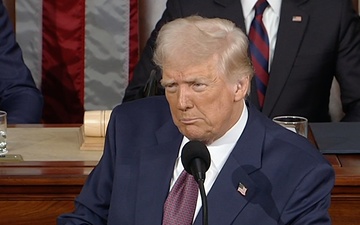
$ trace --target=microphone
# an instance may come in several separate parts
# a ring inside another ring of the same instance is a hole
[[[181,156],[181,160],[185,170],[190,174],[192,174],[195,178],[198,183],[199,183],[200,179],[203,183],[205,179],[205,174],[208,169],[210,166],[210,155],[206,145],[199,141],[190,141],[184,145]]]
[[[156,92],[158,81],[157,83],[156,72],[154,68],[152,71],[151,69],[150,75],[147,81],[143,91],[143,95],[144,97],[155,96],[157,91]]]
[[[142,97],[146,97],[158,95],[162,95],[164,94],[164,90],[161,86],[160,84],[161,76],[162,76],[161,72],[156,69],[152,69],[150,73],[149,77],[142,91]]]
[[[206,171],[209,169],[211,161],[209,152],[205,144],[199,141],[190,141],[184,145],[181,156],[181,160],[185,170],[190,174],[194,176],[195,179],[198,184],[202,201],[203,211],[203,224],[206,225],[208,224],[208,210],[207,199],[204,187],[205,175]]]

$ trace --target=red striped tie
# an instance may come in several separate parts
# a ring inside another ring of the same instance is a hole
[[[250,47],[251,56],[255,72],[255,78],[260,107],[262,109],[264,102],[265,95],[269,78],[268,68],[269,62],[269,41],[266,29],[262,21],[263,15],[264,10],[268,7],[269,3],[265,0],[258,0],[255,6],[255,16],[251,24],[249,33]]]
[[[163,225],[175,225],[179,224],[184,225],[191,225],[192,223],[195,211],[198,193],[198,186],[193,176],[189,174],[184,170],[179,177],[175,183],[166,200],[164,207]]]

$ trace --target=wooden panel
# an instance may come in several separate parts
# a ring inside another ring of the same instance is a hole
[[[331,216],[332,221],[332,225],[358,225],[360,220],[359,216],[360,212],[360,199],[358,198],[351,199],[348,197],[345,197],[341,198],[332,198],[332,200],[331,207],[329,211]]]
[[[56,218],[61,214],[74,211],[74,199],[80,192],[82,187],[85,182],[87,177],[97,162],[83,162],[79,161],[71,162],[57,162],[28,162],[0,163],[0,212],[1,224],[14,224],[19,225],[41,224],[51,225],[56,223]]]
[[[336,157],[338,162],[340,162],[341,166],[334,166],[335,174],[336,178],[334,187],[332,191],[331,207],[329,211],[332,218],[333,225],[352,225],[359,224],[360,218],[360,155],[338,155]],[[336,156],[332,156],[332,158]]]
[[[33,200],[26,201],[22,200],[0,201],[0,205],[5,207],[1,207],[0,215],[1,219],[1,224],[18,225],[32,225],[37,224],[56,225],[56,218],[61,214],[65,212],[70,212],[74,209],[73,202],[74,201],[50,200],[43,201],[45,200],[40,199],[39,201]]]

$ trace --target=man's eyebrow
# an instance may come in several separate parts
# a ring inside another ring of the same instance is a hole
[[[176,82],[172,79],[161,79],[160,82],[161,85],[172,84],[170,83],[174,83]]]
[[[184,81],[187,83],[200,83],[198,82],[203,83],[209,81],[209,78],[208,77],[198,76],[196,77],[190,78],[187,80]]]

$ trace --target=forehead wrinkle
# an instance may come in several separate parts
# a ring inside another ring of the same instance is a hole
[[[186,71],[170,73],[171,75],[166,78],[165,77],[165,82],[177,82],[181,81],[182,83],[186,83],[190,84],[196,82],[204,82],[210,80],[216,80],[216,76],[214,76],[214,72],[210,70],[204,69],[198,69],[187,72]]]

